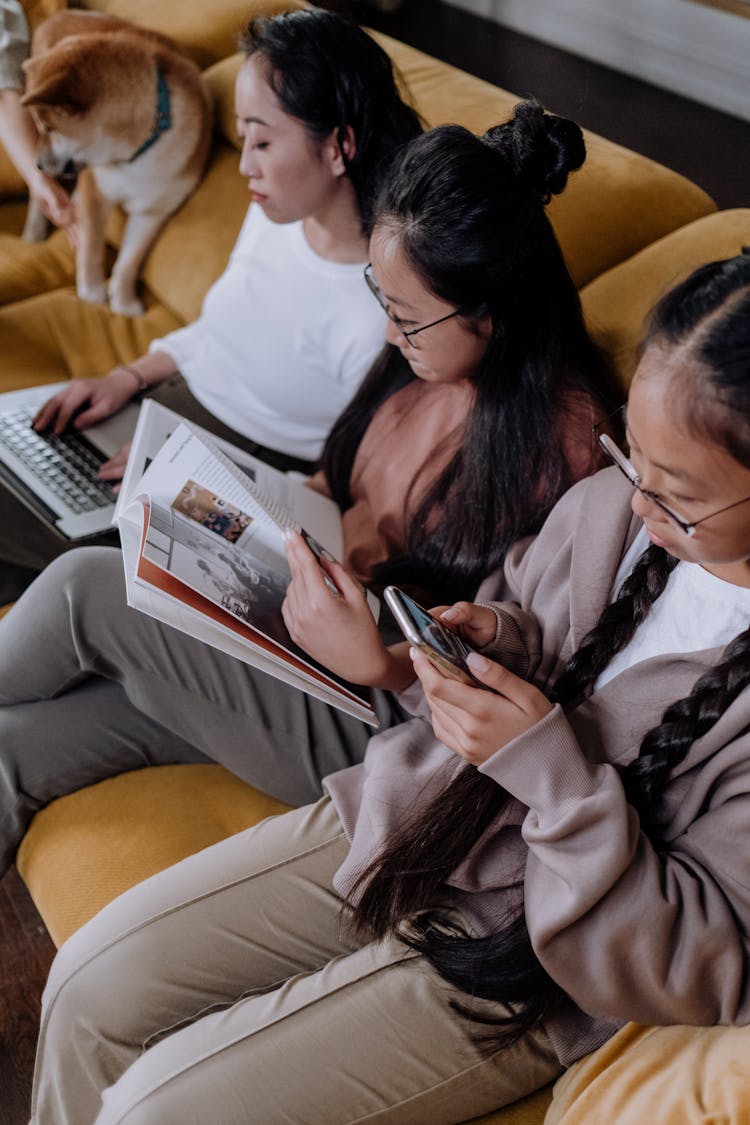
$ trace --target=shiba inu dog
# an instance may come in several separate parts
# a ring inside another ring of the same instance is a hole
[[[25,62],[26,90],[22,100],[30,109],[40,134],[38,165],[52,177],[73,169],[79,173],[74,195],[77,222],[76,277],[78,296],[93,303],[108,300],[113,311],[135,316],[144,310],[136,295],[136,280],[146,253],[164,223],[194,189],[201,176],[211,140],[211,105],[199,71],[167,38],[98,12],[63,11],[41,23],[33,36],[31,57]],[[105,221],[112,204],[120,204],[128,217],[108,286],[105,277]],[[31,204],[23,237],[37,242],[47,235],[46,219]]]

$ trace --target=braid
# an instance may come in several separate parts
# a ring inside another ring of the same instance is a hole
[[[750,684],[750,627],[740,634],[725,648],[720,663],[699,678],[689,695],[667,707],[660,724],[646,734],[641,744],[638,757],[623,769],[622,776],[628,802],[638,811],[644,829],[654,824],[656,806],[670,772],[682,762],[694,742],[709,731],[729,706]]]
[[[698,679],[689,695],[670,705],[664,713],[660,723],[644,735],[637,758],[622,769],[622,779],[628,801],[638,812],[644,830],[654,829],[655,810],[669,775],[683,760],[694,742],[708,732],[735,698],[750,684],[750,627],[733,640],[724,651],[721,662]],[[604,609],[597,624],[584,639],[555,683],[550,697],[566,706],[574,704],[593,684],[612,658],[626,646],[658,597],[663,593],[670,575],[679,560],[652,545],[640,557],[616,600]]]
[[[750,632],[750,628],[733,640],[724,652],[721,662],[698,680],[689,695],[669,706],[662,716],[661,722],[644,736],[636,759],[622,769],[622,778],[628,802],[638,811],[644,830],[654,829],[655,809],[669,775],[685,757],[693,743],[710,729],[728,706],[750,683]],[[569,707],[588,691],[612,658],[626,646],[658,597],[663,593],[670,574],[679,561],[661,548],[650,546],[640,557],[616,600],[605,608],[596,624],[570,659],[550,693],[553,700]]]
[[[678,560],[661,548],[650,546],[640,557],[616,600],[605,608],[595,626],[585,637],[556,682],[551,694],[552,700],[567,706],[571,704],[589,689],[614,656],[625,648],[657,598],[661,595]]]

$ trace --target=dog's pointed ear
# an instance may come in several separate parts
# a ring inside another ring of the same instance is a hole
[[[22,105],[29,107],[43,105],[54,106],[71,114],[81,113],[84,108],[77,85],[75,72],[65,65],[55,65],[50,62],[53,49],[31,57],[22,64],[26,79],[26,90],[20,100]]]

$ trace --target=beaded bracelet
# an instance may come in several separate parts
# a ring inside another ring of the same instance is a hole
[[[143,375],[133,367],[123,364],[118,365],[118,370],[124,370],[134,376],[138,384],[137,393],[142,394],[146,392],[149,388],[149,385]]]

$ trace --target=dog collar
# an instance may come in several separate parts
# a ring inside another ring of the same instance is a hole
[[[157,68],[157,101],[155,122],[153,132],[128,160],[127,163],[132,163],[158,140],[160,135],[170,129],[172,124],[171,111],[171,102],[169,90],[162,71]]]

